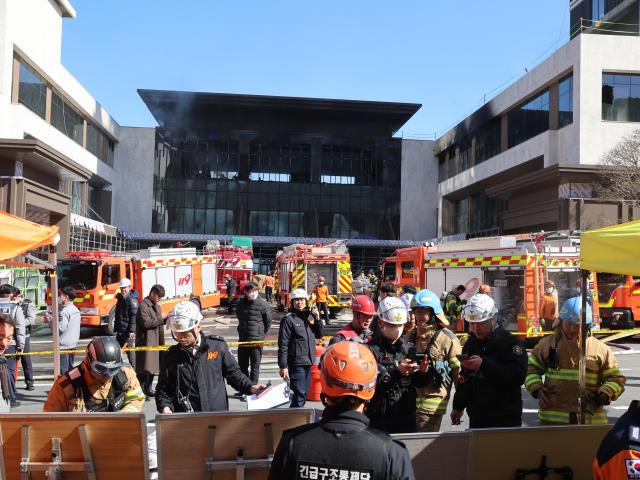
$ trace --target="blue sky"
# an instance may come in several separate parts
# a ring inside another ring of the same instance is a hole
[[[63,64],[113,116],[121,125],[155,126],[155,122],[136,92],[138,88],[410,102],[421,103],[424,107],[402,128],[406,137],[440,134],[480,105],[485,94],[518,77],[566,41],[569,29],[568,0],[401,0],[383,2],[378,0],[181,0],[71,0],[78,13],[77,19],[63,21]]]

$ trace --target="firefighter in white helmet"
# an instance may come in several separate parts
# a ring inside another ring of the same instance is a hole
[[[291,394],[290,401],[290,407],[302,407],[305,403],[311,377],[311,368],[315,359],[315,349],[316,339],[321,339],[323,334],[322,323],[319,319],[319,313],[316,307],[309,309],[308,304],[309,294],[303,289],[296,289],[291,292],[291,301],[289,312],[281,319],[278,338],[278,362],[280,375],[285,381],[289,381]]]
[[[462,370],[457,382],[451,415],[452,422],[455,426],[460,423],[465,408],[470,420],[470,428],[516,427],[522,424],[522,411],[521,386],[524,382],[527,369],[527,353],[523,343],[496,323],[497,308],[492,298],[485,294],[478,293],[469,299],[462,312],[465,320],[469,323],[470,337],[463,347],[460,358]]]
[[[389,433],[408,433],[416,431],[416,392],[414,387],[424,387],[427,383],[427,377],[423,372],[427,370],[427,363],[422,367],[422,372],[418,371],[420,366],[417,362],[410,358],[415,358],[415,346],[412,350],[402,337],[403,328],[407,321],[407,310],[402,300],[396,297],[389,296],[380,301],[378,309],[378,328],[368,345],[377,361],[379,371],[375,395],[371,400],[366,413],[371,422],[371,426],[384,430]]]
[[[169,318],[169,323],[172,333],[178,344],[171,346],[165,354],[156,391],[156,405],[159,413],[211,411],[228,410],[228,404],[225,385],[225,379],[235,389],[247,395],[256,393],[267,387],[263,384],[253,385],[250,379],[241,372],[237,363],[223,338],[216,335],[204,335],[200,322],[203,318],[198,305],[189,301],[183,301],[177,304]]]

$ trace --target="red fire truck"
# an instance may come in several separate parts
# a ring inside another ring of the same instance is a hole
[[[241,289],[246,282],[253,281],[254,272],[253,269],[253,257],[251,247],[244,247],[221,245],[216,252],[218,279],[218,289],[223,295],[223,299],[226,298],[226,286],[225,275],[230,274],[236,282],[238,287],[235,295],[236,299],[242,293]]]
[[[108,252],[68,252],[65,257],[58,262],[57,271],[59,289],[69,286],[76,289],[77,296],[74,302],[81,314],[81,324],[85,326],[102,326],[107,334],[112,334],[115,315],[116,295],[119,291],[119,283],[122,278],[130,278],[133,288],[140,294],[140,300],[148,294],[152,285],[159,284],[164,287],[166,295],[160,303],[163,312],[168,312],[181,300],[191,300],[203,309],[220,305],[220,294],[217,288],[217,264],[215,255],[196,255],[196,248],[172,248],[166,249],[152,248],[140,251],[134,258],[114,256]],[[46,296],[50,305],[50,290]]]

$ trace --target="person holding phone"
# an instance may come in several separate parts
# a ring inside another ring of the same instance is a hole
[[[290,399],[290,407],[304,407],[311,376],[311,368],[314,362],[316,340],[322,338],[323,331],[317,307],[309,309],[308,304],[309,294],[303,289],[295,289],[291,294],[291,303],[289,311],[282,319],[280,323],[278,339],[278,357],[279,373],[282,378],[290,383],[291,394]]]
[[[524,344],[496,322],[497,309],[492,298],[485,294],[475,294],[468,302],[463,311],[464,320],[469,324],[470,335],[462,350],[464,356],[459,357],[462,369],[456,387],[451,415],[453,425],[459,425],[465,408],[469,417],[470,428],[520,427],[522,423],[522,408],[521,387],[526,378],[528,358]]]
[[[427,374],[428,383],[425,387],[416,389],[417,430],[421,432],[436,432],[440,430],[442,417],[446,412],[453,383],[457,380],[460,370],[460,362],[456,356],[461,353],[462,349],[460,342],[454,333],[448,329],[449,323],[444,313],[437,295],[429,290],[425,289],[420,291],[413,297],[411,306],[416,318],[416,352],[426,355],[426,361],[421,361],[419,370]]]
[[[371,426],[385,431],[389,433],[411,433],[416,431],[416,392],[414,387],[421,387],[427,384],[424,368],[419,372],[420,365],[415,360],[415,349],[410,347],[402,338],[403,328],[407,320],[407,310],[400,298],[392,297],[387,297],[380,301],[378,312],[378,328],[368,345],[375,357],[378,365],[378,372],[376,391],[365,413],[369,417]]]

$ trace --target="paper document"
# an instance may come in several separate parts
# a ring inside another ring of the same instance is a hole
[[[288,383],[284,382],[277,385],[273,385],[262,391],[261,393],[252,395],[247,397],[247,409],[252,410],[269,409],[289,402],[289,388]]]

